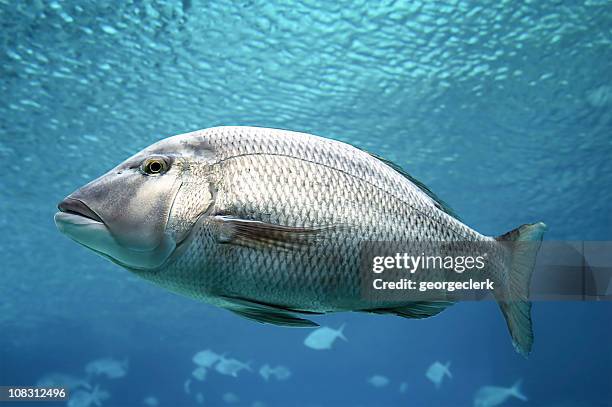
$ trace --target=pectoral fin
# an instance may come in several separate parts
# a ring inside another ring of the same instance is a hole
[[[292,314],[291,310],[284,308],[252,301],[240,298],[223,296],[221,297],[231,304],[226,309],[242,317],[262,323],[284,326],[295,327],[315,327],[320,325],[312,321],[298,317]]]
[[[220,243],[234,244],[254,248],[268,248],[273,247],[288,250],[293,250],[310,245],[323,238],[325,234],[331,232],[338,226],[307,227],[298,227],[286,226],[251,220],[242,219],[225,216],[214,216],[213,223],[217,229],[217,237]]]

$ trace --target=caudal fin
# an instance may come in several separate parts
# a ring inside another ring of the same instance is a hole
[[[522,380],[518,380],[510,389],[511,395],[522,401],[526,401],[529,399],[522,393],[521,386]]]
[[[451,372],[450,371],[451,362],[449,360],[444,366],[444,373],[450,378],[452,378],[453,377]]]
[[[508,246],[511,252],[510,259],[505,269],[507,274],[504,283],[497,295],[500,307],[505,318],[516,350],[526,357],[531,350],[533,339],[533,334],[531,316],[531,304],[529,300],[529,286],[537,255],[546,226],[543,222],[531,224],[525,224],[495,239]]]
[[[344,322],[339,328],[337,331],[337,336],[345,341],[349,342],[348,341],[348,340],[344,334],[344,329],[346,325]]]

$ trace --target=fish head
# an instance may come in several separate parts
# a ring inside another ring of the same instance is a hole
[[[72,239],[124,267],[133,270],[150,270],[162,267],[187,237],[199,219],[214,203],[212,184],[209,177],[212,158],[214,154],[203,132],[194,132],[164,139],[148,147],[129,158],[105,174],[78,189],[61,201],[54,219],[58,229]]]

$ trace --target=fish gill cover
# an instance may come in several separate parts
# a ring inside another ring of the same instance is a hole
[[[98,402],[104,406],[183,405],[315,406],[360,405],[493,405],[496,397],[514,405],[610,405],[612,368],[610,302],[539,302],[534,305],[536,343],[527,361],[509,348],[505,325],[493,303],[464,303],[424,321],[341,313],[313,319],[335,330],[344,324],[347,341],[336,341],[330,349],[317,350],[303,345],[309,331],[262,326],[149,285],[60,236],[52,222],[55,204],[74,189],[109,170],[119,162],[163,137],[216,125],[249,125],[297,130],[348,142],[398,164],[452,206],[465,223],[487,235],[497,235],[523,223],[544,220],[550,240],[610,240],[612,228],[612,4],[608,1],[490,1],[286,2],[264,1],[134,1],[118,2],[33,0],[20,2],[0,1],[0,154],[4,172],[0,180],[1,275],[0,300],[0,385],[30,386],[47,377],[69,377],[84,404]],[[235,378],[209,367],[203,382],[192,376],[194,354],[206,348],[246,365]],[[452,379],[445,378],[439,389],[424,375],[434,361],[452,361]],[[120,377],[87,374],[86,365],[99,360],[116,360]],[[266,381],[257,373],[264,365],[289,367],[289,379]],[[520,396],[504,397],[490,388],[509,389],[521,377]],[[389,380],[385,386],[367,385],[374,376]]]

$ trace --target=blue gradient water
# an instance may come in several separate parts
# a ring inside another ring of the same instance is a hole
[[[163,406],[198,405],[182,389],[193,368],[191,356],[207,347],[259,366],[265,363],[287,365],[294,374],[287,382],[267,383],[255,372],[235,378],[210,373],[206,381],[192,386],[203,394],[206,406],[226,405],[221,396],[230,390],[241,398],[236,405],[299,406],[470,406],[480,385],[510,385],[520,377],[529,401],[509,400],[507,406],[612,406],[612,304],[603,302],[535,303],[533,311],[536,344],[528,360],[514,352],[500,311],[493,302],[457,304],[431,320],[412,321],[394,317],[342,314],[317,318],[319,323],[336,327],[345,322],[347,339],[328,352],[310,350],[301,343],[308,331],[259,325],[147,284],[60,235],[52,221],[56,203],[68,193],[140,149],[165,136],[217,125],[252,125],[299,130],[349,142],[396,161],[445,199],[472,228],[496,236],[526,222],[543,221],[549,225],[548,240],[610,240],[612,233],[612,4],[608,1],[394,1],[290,2],[257,0],[204,2],[199,0],[102,2],[0,1],[0,159],[2,163],[0,210],[0,385],[31,385],[52,370],[83,376],[85,363],[100,357],[130,358],[129,374],[124,379],[94,381],[112,394],[103,406],[141,406],[144,396],[155,395]],[[425,370],[434,360],[452,361],[453,378],[438,390],[424,377]],[[365,383],[372,374],[386,375],[392,382],[380,390]],[[401,381],[408,383],[406,394],[397,392]]]

